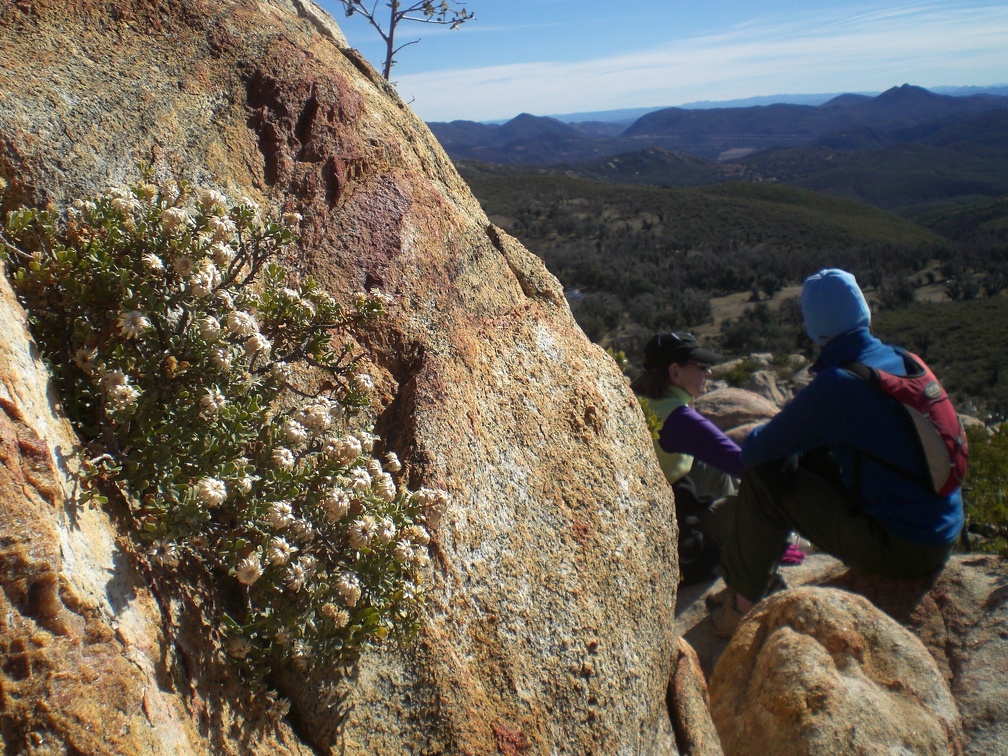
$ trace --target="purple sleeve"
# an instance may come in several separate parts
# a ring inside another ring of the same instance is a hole
[[[675,409],[668,417],[660,430],[659,443],[664,452],[688,454],[736,478],[741,478],[744,470],[739,446],[729,438],[708,419],[689,406],[684,406]]]

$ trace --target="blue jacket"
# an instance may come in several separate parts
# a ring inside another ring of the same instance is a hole
[[[866,514],[892,533],[925,546],[954,543],[964,523],[961,493],[957,490],[949,496],[939,496],[918,483],[873,461],[870,455],[879,457],[923,480],[926,476],[926,464],[910,420],[895,402],[871,385],[841,368],[854,360],[899,375],[905,375],[903,361],[893,348],[872,336],[867,328],[859,328],[828,341],[812,369],[816,377],[770,421],[752,431],[742,443],[742,461],[747,465],[756,465],[827,446],[841,468],[845,486],[852,492],[856,457],[861,456],[860,503]],[[856,455],[858,448],[868,454]]]

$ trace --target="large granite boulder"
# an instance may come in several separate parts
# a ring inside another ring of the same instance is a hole
[[[665,696],[677,645],[672,620],[677,580],[672,496],[659,471],[641,413],[618,368],[575,325],[558,284],[534,255],[492,225],[424,124],[346,41],[328,16],[308,0],[107,0],[96,2],[35,1],[6,3],[0,24],[0,173],[9,183],[4,210],[20,202],[61,208],[70,198],[138,180],[138,165],[151,166],[157,179],[178,178],[303,214],[303,245],[286,263],[295,275],[311,274],[339,298],[376,286],[394,299],[382,328],[363,341],[380,393],[376,430],[407,462],[410,484],[445,487],[453,500],[432,541],[434,564],[427,617],[413,648],[370,653],[341,684],[280,675],[292,715],[276,722],[284,707],[251,699],[217,652],[213,583],[162,589],[113,518],[99,512],[81,513],[55,482],[25,493],[34,503],[25,514],[17,494],[3,499],[5,543],[22,544],[4,558],[7,597],[27,619],[1,626],[4,731],[77,752],[219,752],[345,749],[347,753],[675,753]],[[14,467],[43,469],[56,482],[72,439],[53,440],[12,391],[7,447]],[[0,339],[20,354],[29,351],[23,329],[5,329]],[[37,367],[25,383],[43,385]]]
[[[696,410],[709,418],[714,424],[737,443],[741,443],[751,429],[767,421],[779,412],[780,405],[760,394],[750,390],[732,387],[723,387],[712,390],[697,398],[694,404]]]
[[[770,596],[751,611],[717,663],[710,685],[712,715],[726,754],[803,752],[808,753],[894,752],[917,753],[962,753],[963,736],[959,712],[936,663],[919,639],[860,595],[829,588],[798,588]]]
[[[827,586],[863,597],[918,638],[930,654],[955,701],[961,717],[965,754],[979,754],[1008,752],[1008,704],[1004,695],[1003,672],[1008,666],[1008,560],[992,555],[955,554],[935,579],[893,580],[851,569],[824,553],[811,553],[803,564],[781,568],[790,587]],[[689,586],[677,594],[676,627],[690,644],[705,675],[710,679],[729,643],[712,635],[703,598],[708,589],[719,589],[723,583],[719,580],[712,586]],[[800,660],[783,660],[782,665],[794,667]],[[762,612],[761,622],[777,616]]]

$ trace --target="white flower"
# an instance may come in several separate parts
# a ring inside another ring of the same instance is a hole
[[[252,335],[258,333],[258,323],[255,317],[250,313],[243,311],[237,310],[229,313],[226,322],[227,331],[237,337],[247,337]]]
[[[104,373],[101,377],[100,381],[102,388],[107,391],[119,386],[123,386],[129,384],[129,378],[126,374],[119,370],[112,370]]]
[[[376,459],[372,458],[372,459],[367,460],[366,467],[369,473],[372,477],[379,476],[383,472],[380,461]]]
[[[171,207],[164,210],[161,214],[161,221],[163,229],[169,233],[176,232],[181,233],[188,229],[191,222],[190,213],[183,208]]]
[[[411,542],[405,539],[398,541],[393,551],[393,557],[397,563],[404,564],[410,561],[413,556],[413,550]]]
[[[398,472],[403,468],[397,455],[393,452],[388,452],[384,458],[386,469],[393,473]]]
[[[225,290],[218,290],[215,297],[221,309],[231,312],[234,308],[233,296]]]
[[[271,459],[273,465],[278,469],[285,471],[290,471],[294,469],[296,459],[290,449],[283,447],[279,447],[272,452]]]
[[[367,394],[374,390],[373,379],[368,375],[363,373],[359,373],[354,376],[353,380],[355,388],[361,393]]]
[[[157,186],[149,183],[145,183],[139,187],[145,201],[149,203],[153,203],[157,196],[159,190]]]
[[[380,542],[387,545],[396,537],[396,526],[392,519],[386,517],[379,523],[377,531],[377,537]]]
[[[284,583],[287,589],[296,593],[304,587],[306,580],[303,569],[298,563],[289,565],[283,576]]]
[[[214,216],[207,220],[207,228],[212,234],[213,242],[227,242],[232,238],[236,230],[233,222],[230,218]]]
[[[284,424],[282,430],[285,440],[294,445],[299,445],[303,443],[307,440],[308,435],[305,427],[293,419],[287,419]]]
[[[376,494],[383,500],[387,502],[392,502],[396,496],[396,487],[392,476],[387,473],[382,473],[373,479],[373,488]]]
[[[289,380],[293,372],[291,366],[285,362],[280,361],[273,363],[270,367],[270,374],[274,381],[285,382]]]
[[[285,648],[290,646],[293,642],[293,636],[290,630],[286,627],[282,627],[276,631],[275,638],[278,645]]]
[[[93,200],[87,200],[79,199],[74,201],[74,206],[80,213],[92,213],[98,208]]]
[[[162,566],[172,568],[176,567],[179,562],[179,556],[177,547],[175,543],[167,539],[160,539],[153,542],[147,552],[151,560]]]
[[[314,433],[318,433],[327,429],[331,423],[331,412],[329,406],[325,404],[317,403],[301,408],[300,416],[305,426]]]
[[[215,189],[203,188],[197,193],[197,200],[202,210],[208,214],[217,210],[227,211],[227,198],[222,193]]]
[[[289,287],[283,287],[277,291],[283,299],[288,302],[296,302],[300,300],[301,296],[297,290]]]
[[[358,550],[368,545],[375,536],[378,530],[378,522],[376,518],[370,515],[366,515],[354,522],[348,529],[349,543],[353,549]]]
[[[362,452],[369,454],[372,452],[374,444],[379,438],[365,431],[361,431],[355,434],[361,445]]]
[[[195,297],[202,299],[208,297],[213,293],[216,284],[212,275],[203,270],[190,278],[189,289]]]
[[[339,608],[333,604],[327,602],[320,610],[321,616],[329,621],[337,628],[342,628],[348,626],[350,619],[350,615],[345,609]]]
[[[243,495],[248,495],[251,491],[255,480],[258,480],[258,476],[245,475],[236,481],[236,486]]]
[[[220,271],[214,261],[208,258],[205,258],[201,261],[199,269],[200,273],[207,275],[212,282],[215,287],[221,282],[222,278]]]
[[[253,585],[263,574],[263,569],[258,558],[253,556],[242,559],[237,565],[234,570],[236,578],[244,585]]]
[[[175,307],[171,307],[166,310],[165,317],[167,323],[172,329],[177,328],[185,314],[184,310],[180,305]]]
[[[152,252],[146,252],[141,258],[144,265],[147,270],[152,273],[161,273],[166,269],[162,259]]]
[[[287,588],[293,592],[297,592],[302,589],[305,585],[309,576],[304,566],[299,562],[295,562],[289,565],[284,575],[284,582]]]
[[[172,203],[176,201],[180,197],[181,193],[177,184],[172,181],[161,186],[160,191],[161,195],[167,202]]]
[[[207,418],[214,418],[218,413],[227,403],[226,396],[216,387],[212,387],[207,389],[205,394],[200,398],[201,411],[200,416]]]
[[[356,575],[350,572],[343,572],[335,584],[335,589],[347,606],[351,607],[355,606],[361,595],[360,582]]]
[[[127,384],[123,385],[113,386],[108,392],[107,397],[109,402],[112,407],[113,412],[123,412],[134,408],[141,393],[138,389],[133,386]]]
[[[89,375],[93,374],[97,366],[97,361],[98,353],[97,349],[80,347],[76,350],[73,359],[76,366],[85,373]]]
[[[195,267],[195,265],[191,257],[179,254],[172,259],[172,266],[178,276],[183,277],[187,277],[192,274]]]
[[[206,505],[212,508],[220,505],[227,499],[227,491],[225,482],[217,478],[208,475],[200,480],[198,486],[198,496]]]
[[[223,269],[227,268],[233,260],[235,256],[235,251],[230,245],[223,241],[215,241],[211,248],[211,254],[216,265]]]
[[[427,549],[419,546],[414,553],[411,562],[412,566],[418,569],[425,569],[431,562]]]
[[[125,217],[131,218],[133,213],[139,208],[139,202],[131,195],[128,197],[117,197],[112,200],[111,204],[114,209]]]
[[[430,536],[424,527],[419,525],[414,524],[404,528],[403,535],[415,544],[425,545],[430,542]]]
[[[282,530],[291,524],[294,520],[293,510],[290,504],[285,501],[279,501],[272,504],[266,515],[267,522],[276,530]]]
[[[273,722],[278,722],[288,714],[290,709],[290,701],[285,698],[278,697],[274,691],[268,691],[267,698],[268,703],[266,708],[267,714]]]
[[[294,520],[290,526],[291,537],[297,541],[302,542],[309,542],[315,537],[314,528],[311,522],[302,518]]]
[[[360,441],[356,438],[352,436],[349,436],[327,442],[323,450],[326,456],[340,464],[347,465],[353,462],[360,456],[362,449]]]
[[[266,355],[270,353],[271,347],[271,343],[266,337],[259,333],[255,333],[246,340],[244,344],[244,351],[247,356],[253,356],[260,353]]]
[[[271,565],[277,566],[287,564],[292,556],[299,551],[297,547],[290,545],[283,537],[273,537],[270,541],[269,545],[266,551],[266,561]]]
[[[297,212],[287,212],[282,215],[283,222],[289,226],[295,226],[299,224],[302,219],[302,215]]]
[[[227,646],[229,655],[237,659],[243,659],[253,650],[252,642],[245,636],[240,635],[236,636],[232,636],[228,639]]]
[[[349,497],[344,489],[337,487],[333,487],[327,490],[322,500],[322,506],[327,518],[331,523],[335,523],[342,519],[349,512],[350,502]]]
[[[243,196],[238,204],[241,207],[250,211],[255,215],[258,215],[260,211],[260,205],[254,200],[247,196]]]
[[[207,315],[200,322],[200,333],[202,338],[209,342],[215,341],[218,337],[221,331],[221,327],[219,322],[215,317]]]
[[[137,310],[120,313],[117,319],[117,326],[125,338],[130,339],[136,338],[151,328],[150,320],[141,312]]]
[[[448,506],[448,493],[439,489],[422,488],[411,495],[411,502],[422,510],[428,523],[431,527],[436,528]]]
[[[117,198],[129,198],[133,196],[129,187],[119,185],[121,186],[113,186],[108,188],[104,193],[104,197],[110,200]]]
[[[355,467],[350,472],[350,486],[354,491],[363,492],[369,490],[371,486],[371,476],[365,468]]]
[[[111,205],[115,210],[124,215],[128,214],[131,209],[129,203],[131,198],[129,199],[121,197],[116,197],[111,201]]]
[[[299,639],[295,641],[292,653],[292,657],[295,665],[298,669],[303,671],[309,667],[313,659],[314,654],[310,645],[304,640]]]
[[[210,355],[210,361],[212,366],[219,372],[227,372],[231,367],[231,353],[229,347],[225,346],[211,348]]]

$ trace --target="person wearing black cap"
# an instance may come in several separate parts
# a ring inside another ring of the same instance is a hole
[[[730,638],[747,611],[766,594],[781,546],[792,529],[849,565],[892,578],[931,576],[947,562],[965,521],[959,488],[943,494],[931,488],[927,460],[912,421],[899,403],[844,367],[856,362],[894,376],[910,375],[905,353],[870,334],[870,310],[853,274],[839,269],[824,269],[806,279],[800,300],[807,334],[823,349],[811,369],[816,377],[769,421],[751,431],[743,441],[741,459],[747,466],[736,499],[734,523],[723,549],[720,566],[727,588],[707,597],[713,634]]]
[[[726,496],[735,493],[735,482],[743,473],[739,447],[709,420],[692,408],[693,401],[706,391],[711,365],[721,360],[719,355],[702,347],[692,334],[677,332],[654,335],[645,346],[644,372],[630,385],[637,395],[644,396],[662,424],[655,450],[661,468],[675,493],[677,518],[680,532],[680,573],[685,584],[712,577],[710,572],[720,556],[720,544],[727,536],[730,508],[722,505]]]

